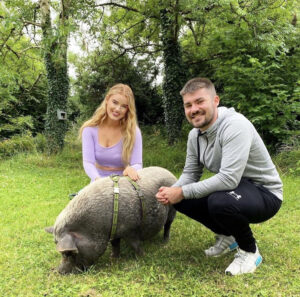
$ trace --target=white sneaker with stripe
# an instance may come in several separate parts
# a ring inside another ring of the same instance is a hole
[[[227,253],[234,250],[238,247],[238,245],[234,237],[232,236],[228,236],[216,234],[216,241],[214,245],[207,249],[205,251],[206,256],[213,257],[217,257]]]
[[[238,275],[248,273],[253,273],[256,269],[262,262],[262,257],[259,252],[259,251],[256,245],[256,251],[255,253],[247,252],[238,248],[238,252],[235,254],[235,258],[231,264],[229,265],[225,271],[226,274],[231,275]]]

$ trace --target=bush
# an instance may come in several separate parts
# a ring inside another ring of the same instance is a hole
[[[300,176],[300,146],[296,149],[291,151],[283,151],[274,157],[274,162],[280,170],[282,174],[294,174],[292,175]]]
[[[44,134],[40,134],[40,133],[36,135],[33,139],[35,145],[36,151],[41,152],[45,152],[46,150],[47,143],[46,138]]]
[[[185,163],[186,147],[186,137],[183,137],[172,145],[172,149],[170,149],[170,145],[168,144],[167,133],[165,127],[157,126],[141,126],[143,138],[143,167],[154,166],[160,166],[165,168],[169,170],[174,173],[181,173]]]
[[[0,142],[0,159],[4,159],[5,158],[10,157],[16,154],[25,152],[30,153],[38,151],[41,152],[45,151],[46,145],[46,140],[44,135],[40,134],[39,134],[35,137],[33,137],[28,131],[28,133],[21,135],[16,135],[12,137],[9,139],[4,140]]]

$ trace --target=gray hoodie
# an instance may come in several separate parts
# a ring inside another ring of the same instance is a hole
[[[202,134],[198,136],[200,130],[196,128],[191,130],[188,137],[186,163],[182,174],[178,180],[173,186],[181,186],[185,199],[205,197],[215,191],[229,191],[235,189],[238,185],[242,177],[251,179],[254,183],[262,185],[282,200],[283,198],[281,179],[261,138],[250,121],[241,114],[236,112],[234,108],[218,107],[218,117],[215,123]],[[213,176],[202,181],[199,181],[204,167],[216,174]]]

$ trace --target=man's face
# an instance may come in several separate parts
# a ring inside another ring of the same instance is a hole
[[[201,88],[192,93],[188,93],[183,96],[183,100],[185,113],[187,120],[196,128],[200,128],[201,131],[205,131],[207,129],[216,121],[217,117],[217,108],[219,104],[219,97],[215,95],[209,90],[205,88]]]

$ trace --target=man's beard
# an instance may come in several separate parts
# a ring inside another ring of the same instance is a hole
[[[203,128],[207,126],[212,122],[214,117],[214,113],[207,119],[206,117],[203,122],[194,124],[193,121],[193,119],[191,119],[191,123],[194,127],[195,128],[199,128],[199,129]],[[196,116],[201,113],[199,112],[200,111],[196,112],[193,116]],[[204,114],[204,118],[205,116],[207,114]]]

